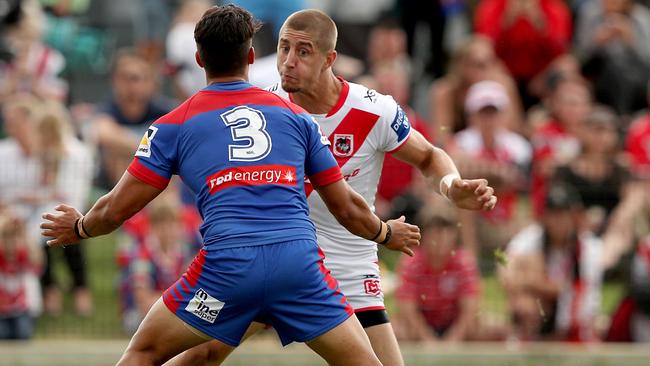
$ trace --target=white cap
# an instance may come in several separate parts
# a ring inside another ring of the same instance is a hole
[[[504,110],[507,106],[509,102],[509,99],[505,89],[500,83],[494,81],[486,80],[473,84],[469,89],[465,101],[465,110],[469,113],[473,113],[487,107],[493,107],[499,110]]]

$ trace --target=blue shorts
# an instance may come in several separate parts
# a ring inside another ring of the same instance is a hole
[[[163,294],[163,301],[170,310],[186,323],[206,334],[230,346],[237,347],[252,320],[272,325],[277,332],[283,345],[296,341],[303,342],[310,341],[339,325],[353,314],[353,310],[339,289],[338,284],[323,264],[323,255],[314,240],[301,240],[268,245],[241,247],[209,251],[202,249],[182,277]]]

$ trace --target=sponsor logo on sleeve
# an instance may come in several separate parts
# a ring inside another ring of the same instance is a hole
[[[203,320],[213,324],[221,309],[224,307],[225,303],[211,296],[204,290],[200,287],[196,292],[192,300],[191,299],[185,309],[185,310]]]
[[[407,136],[410,130],[410,124],[406,115],[400,106],[398,104],[396,114],[394,119],[391,125],[392,130],[396,133],[397,137],[397,141],[400,142]]]
[[[135,156],[145,157],[149,158],[151,155],[151,144],[156,134],[157,134],[158,128],[154,126],[150,126],[143,136],[141,140],[137,150]]]
[[[342,157],[346,157],[351,156],[354,149],[354,135],[350,134],[334,134],[334,139],[333,137],[334,145],[332,150],[335,156]]]

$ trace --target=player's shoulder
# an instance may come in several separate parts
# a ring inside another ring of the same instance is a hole
[[[274,84],[263,89],[263,91],[271,94],[279,101],[295,114],[302,115],[309,121],[315,121],[308,112],[298,105],[292,102],[291,102],[289,94],[282,88],[279,82]]]
[[[265,91],[270,92],[283,98],[288,100],[289,99],[289,95],[281,86],[280,82],[271,85],[264,88]]]
[[[373,89],[367,87],[361,84],[350,82],[346,82],[349,89],[347,98],[345,103],[351,107],[388,118],[394,118],[396,112],[397,104],[391,96],[382,94]]]

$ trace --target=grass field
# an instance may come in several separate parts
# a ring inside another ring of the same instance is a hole
[[[115,259],[116,235],[111,235],[91,240],[85,246],[90,285],[95,301],[95,315],[85,318],[80,318],[71,311],[72,305],[70,296],[65,296],[66,310],[60,317],[42,316],[37,323],[36,339],[59,339],[64,338],[81,339],[114,339],[127,337],[122,330],[118,305],[117,289],[118,273]],[[482,277],[482,287],[481,312],[497,318],[505,319],[505,299],[503,291],[493,275],[488,274]],[[624,291],[623,285],[619,283],[606,283],[603,288],[602,311],[604,315],[610,314],[618,303]],[[62,283],[69,283],[69,278],[63,268],[63,258],[56,262],[55,272]],[[390,267],[394,266],[398,253],[382,253]],[[386,300],[389,311],[393,306],[393,299],[389,296]]]
[[[67,310],[62,316],[55,318],[44,316],[38,321],[35,340],[24,343],[0,343],[0,366],[43,366],[112,365],[118,360],[129,338],[123,333],[119,316],[116,288],[118,276],[115,258],[115,235],[96,239],[86,245],[91,288],[95,299],[96,310],[93,316],[81,319],[71,311],[71,298],[66,298]],[[414,345],[402,345],[406,365],[419,366],[585,366],[637,366],[650,365],[650,347],[642,345],[604,345],[580,346],[561,344],[518,344],[508,343],[476,344],[472,343],[425,349]],[[291,345],[283,349],[272,332],[260,335],[240,347],[225,364],[232,366],[257,365],[299,365],[303,366],[324,365],[323,361],[303,345]],[[482,280],[482,311],[497,317],[505,317],[505,303],[504,294],[494,276],[486,275]],[[606,283],[603,289],[603,313],[608,314],[613,310],[623,293],[623,285],[616,283]],[[67,274],[61,269],[63,261],[58,261],[56,271],[58,276],[67,281]],[[386,302],[389,308],[393,306],[393,299],[389,297]]]
[[[507,344],[479,344],[446,345],[439,349],[427,349],[406,345],[402,346],[406,365],[411,366],[577,366],[646,366],[650,357],[650,348],[644,345],[604,345],[582,346],[559,344],[529,344],[525,345]],[[0,343],[0,366],[79,366],[84,365],[103,366],[114,365],[126,345],[126,340],[75,341],[71,340],[64,341],[39,340],[28,343]],[[277,365],[298,366],[325,365],[323,361],[303,345],[294,344],[282,349],[274,337],[262,336],[261,339],[249,341],[234,352],[224,365],[229,366]]]

